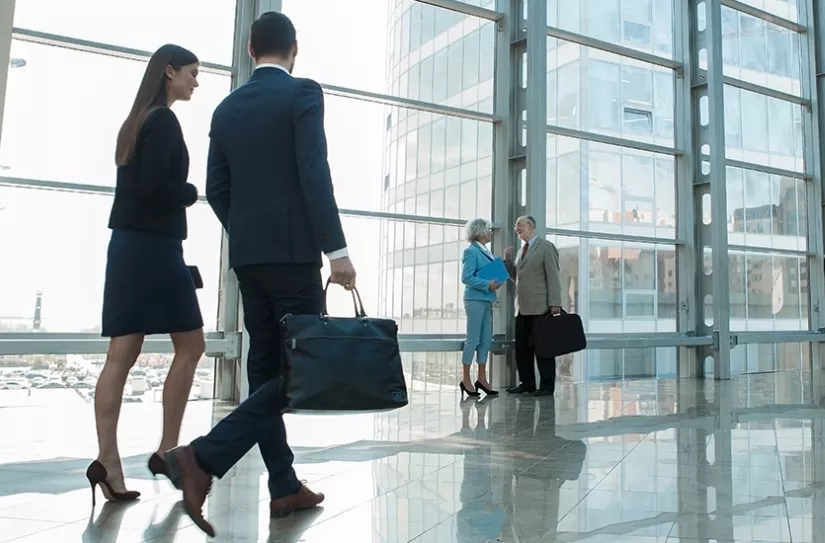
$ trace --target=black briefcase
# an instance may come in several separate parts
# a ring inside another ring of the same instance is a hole
[[[407,390],[397,338],[398,328],[394,320],[367,317],[357,290],[352,291],[356,317],[352,318],[329,317],[326,306],[326,296],[329,280],[325,289],[324,309],[322,315],[286,315],[281,322],[285,346],[285,367],[283,385],[284,413],[319,412],[374,412],[401,408],[408,404]]]
[[[548,312],[535,319],[533,333],[535,353],[537,358],[552,358],[584,350],[587,344],[582,321],[579,315],[568,313],[562,310],[560,314],[554,316]]]

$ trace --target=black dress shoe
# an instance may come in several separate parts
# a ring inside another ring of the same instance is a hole
[[[520,384],[520,385],[506,389],[507,392],[511,394],[518,394],[531,393],[535,392],[535,388],[525,386],[524,384]]]
[[[550,389],[541,388],[533,392],[533,396],[539,397],[542,396],[552,396],[554,395],[554,391]]]

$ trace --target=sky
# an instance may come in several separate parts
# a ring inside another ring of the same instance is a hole
[[[14,40],[11,57],[26,59],[26,66],[10,70],[0,153],[0,175],[112,186],[116,175],[113,158],[116,133],[132,102],[145,66],[138,62]],[[107,196],[0,187],[0,253],[8,264],[0,268],[0,325],[12,325],[24,319],[30,323],[37,291],[43,291],[43,326],[50,332],[90,331],[99,326],[111,199]],[[202,61],[230,65],[235,1],[212,0],[208,2],[147,0],[139,4],[94,0],[16,0],[15,27],[151,51],[169,41],[192,49]],[[359,31],[341,22],[353,19],[352,3],[321,0],[284,0],[283,9],[298,28],[299,54],[294,74],[325,83],[384,93],[387,56],[388,0],[359,0]],[[326,123],[332,173],[340,208],[380,211],[385,120],[387,111],[382,105],[329,96],[326,105]],[[192,102],[175,105],[191,155],[190,179],[203,193],[209,121],[214,108],[230,90],[230,78],[203,72]],[[184,246],[186,261],[200,268],[206,284],[199,296],[207,329],[214,329],[217,301],[220,226],[207,204],[189,208],[189,236]],[[343,222],[368,314],[378,315],[378,252],[380,220],[346,217]],[[352,303],[344,291],[331,291],[330,313],[349,315]]]

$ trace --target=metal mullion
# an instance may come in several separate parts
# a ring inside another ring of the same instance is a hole
[[[110,186],[46,180],[17,178],[0,176],[0,186],[36,190],[48,190],[81,194],[113,196],[115,188]],[[465,218],[449,218],[402,214],[342,208],[338,212],[343,216],[358,217],[440,225],[451,226],[463,226],[467,223]],[[202,195],[198,199],[198,203],[207,204],[206,197]]]
[[[801,250],[796,250],[776,248],[768,248],[755,246],[728,244],[728,248],[729,252],[741,252],[746,253],[750,256],[755,254],[770,255],[778,254],[778,255],[798,257],[810,257],[816,254],[815,252]]]
[[[494,224],[505,224],[506,228],[496,228],[493,232],[492,249],[499,254],[507,247],[516,244],[515,234],[510,227],[515,220],[519,181],[515,175],[511,160],[518,144],[519,125],[515,118],[520,87],[518,74],[520,66],[519,50],[521,45],[516,43],[520,25],[519,0],[497,0],[497,8],[505,16],[496,25],[494,76],[494,112],[502,121],[494,125],[493,184],[492,220]],[[502,291],[493,310],[493,332],[507,341],[513,341],[515,337],[515,310],[513,300],[516,291],[509,283]],[[494,358],[491,372],[496,386],[503,387],[512,385],[515,378],[515,360],[512,351],[507,351]]]
[[[561,29],[557,27],[547,26],[546,31],[547,36],[568,42],[629,58],[675,70],[681,70],[682,66],[680,62],[627,47],[621,45]]]
[[[740,332],[735,332],[737,345],[756,344],[807,343],[812,343],[825,342],[825,333],[816,331],[783,331],[778,331]]]
[[[8,0],[4,2],[0,2],[0,137],[2,136],[3,116],[8,76],[10,69],[10,52],[13,27],[12,29],[15,7],[15,0]]]
[[[734,339],[730,330],[729,258],[727,245],[725,132],[724,121],[724,94],[721,19],[721,0],[690,0],[688,5],[691,39],[691,85],[694,132],[692,140],[694,157],[694,188],[693,199],[696,230],[695,272],[698,295],[695,300],[696,308],[692,316],[697,331],[703,335],[712,334],[715,339],[713,347],[704,349],[702,354],[714,359],[714,379],[730,379],[730,352]],[[701,272],[703,266],[705,245],[712,249],[712,271],[709,276]],[[712,296],[713,326],[706,326],[704,316],[705,299]],[[711,222],[705,225],[702,220],[704,196],[710,196]],[[701,151],[703,145],[709,146],[710,154],[708,160],[709,174],[703,173]],[[708,125],[701,126],[699,113],[703,99],[706,100]],[[707,70],[698,70],[699,52],[706,50]],[[704,29],[700,30],[700,19],[704,21]],[[705,17],[701,19],[699,10],[704,10]]]
[[[494,115],[465,109],[446,106],[383,94],[320,83],[326,94],[351,99],[375,103],[436,114],[486,122],[496,122],[500,119]]]
[[[137,49],[75,38],[27,29],[14,27],[11,37],[16,40],[48,46],[59,47],[84,52],[143,62],[147,62],[153,53]],[[200,71],[222,75],[231,75],[233,67],[209,62],[200,62]]]
[[[589,230],[575,230],[551,227],[547,227],[546,234],[550,235],[575,238],[625,242],[630,242],[661,245],[672,246],[685,245],[684,241],[680,239],[662,238],[654,237],[619,234]]]
[[[479,18],[495,22],[503,20],[506,13],[491,10],[456,0],[413,0],[420,3],[451,11],[465,15]]]
[[[675,74],[674,85],[674,144],[684,152],[674,158],[674,176],[676,203],[676,237],[685,243],[676,247],[677,331],[682,334],[696,334],[696,316],[702,306],[696,282],[696,274],[702,261],[699,257],[695,225],[694,189],[693,185],[695,161],[694,146],[694,124],[695,114],[692,101],[692,79],[694,62],[691,44],[692,32],[689,25],[692,7],[690,0],[675,0],[674,5],[675,20],[683,22],[673,26],[674,31],[673,42],[675,58],[682,63],[683,69]],[[697,378],[702,375],[700,346],[683,346],[677,352],[677,377]]]
[[[812,179],[810,174],[791,170],[787,170],[780,168],[726,158],[725,162],[726,166],[731,167],[774,175],[810,181]],[[702,155],[703,161],[708,159],[708,155]]]
[[[0,176],[0,186],[36,190],[42,190],[93,195],[103,195],[110,196],[114,194],[115,187],[110,186],[37,179],[30,179],[2,176]],[[203,195],[198,196],[198,203],[207,203],[206,197]]]
[[[724,76],[723,81],[724,85],[733,87],[772,98],[808,107],[810,106],[810,101],[804,97],[780,91],[774,89],[729,76]]]
[[[546,129],[547,133],[559,136],[573,138],[611,145],[625,147],[648,152],[672,156],[681,155],[681,151],[675,148],[633,140],[590,132],[561,126],[547,124]]]
[[[809,329],[822,330],[825,326],[825,316],[822,312],[823,299],[825,295],[825,238],[823,214],[825,199],[823,195],[822,162],[825,157],[823,126],[820,117],[819,100],[825,97],[825,91],[820,82],[820,69],[825,59],[818,55],[817,40],[821,50],[825,36],[825,29],[821,25],[825,24],[825,12],[821,2],[816,2],[816,9],[813,0],[802,0],[800,13],[803,25],[814,30],[800,36],[802,90],[804,96],[810,100],[810,107],[802,110],[804,159],[805,170],[812,180],[806,187],[808,249],[814,253],[807,260],[809,302],[808,307]],[[821,390],[825,365],[825,348],[818,341],[810,344],[811,376],[811,386],[813,391]],[[816,524],[821,528],[825,528],[825,521],[821,520]]]
[[[537,230],[541,232],[546,229],[547,157],[547,39],[546,30],[547,0],[529,0],[527,7],[526,36],[527,48],[527,70],[526,115],[527,120],[526,133],[527,201],[528,208],[536,223]]]
[[[775,15],[737,0],[721,0],[722,5],[778,26],[785,28],[798,33],[803,33],[807,32],[806,26]]]

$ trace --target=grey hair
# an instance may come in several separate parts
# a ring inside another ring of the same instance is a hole
[[[467,222],[465,229],[465,237],[466,241],[471,242],[477,241],[481,236],[488,232],[491,228],[491,223],[485,219],[481,218],[476,218]]]
[[[536,228],[536,222],[535,218],[529,215],[525,215],[518,218],[517,222],[525,222],[529,224],[532,228]]]

